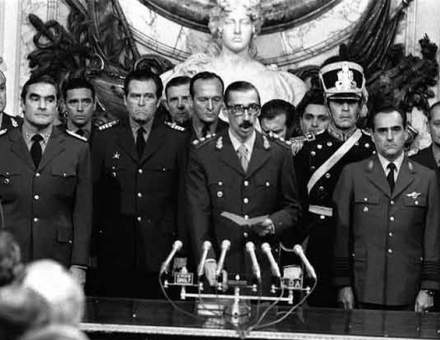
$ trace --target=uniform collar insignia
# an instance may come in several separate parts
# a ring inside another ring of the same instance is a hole
[[[263,135],[263,145],[264,149],[268,150],[270,148],[270,144],[269,141],[265,135]]]
[[[422,194],[414,191],[413,192],[406,195],[406,196],[411,198],[415,200]]]
[[[115,152],[113,155],[113,159],[120,159],[120,153],[119,152]]]
[[[221,136],[217,139],[216,144],[216,149],[221,150],[223,147],[223,137]]]

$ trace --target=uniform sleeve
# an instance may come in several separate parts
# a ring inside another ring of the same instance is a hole
[[[299,200],[298,190],[294,168],[293,158],[290,152],[286,150],[284,154],[281,171],[280,170],[279,203],[279,210],[271,214],[270,218],[274,224],[276,235],[281,242],[286,245],[291,246],[296,232],[299,219],[301,215],[301,207]]]
[[[72,257],[71,264],[76,265],[89,266],[89,260],[90,244],[92,225],[92,181],[91,162],[89,145],[85,143],[80,153],[77,168],[77,180],[74,211],[73,216],[73,223],[74,231]]]
[[[187,194],[187,210],[188,222],[193,250],[196,262],[199,262],[201,256],[203,241],[208,240],[212,241],[210,236],[211,218],[211,206],[210,197],[208,189],[206,175],[203,167],[200,163],[197,152],[197,149],[191,147],[188,164],[188,168],[186,180]],[[216,258],[212,248],[207,258]]]
[[[343,169],[333,193],[334,208],[334,212],[336,220],[334,248],[334,282],[337,287],[351,286],[351,276],[352,266],[350,258],[350,227],[353,196],[353,169],[349,166]]]
[[[428,200],[424,232],[424,259],[422,268],[421,285],[421,289],[425,289],[440,290],[440,208],[440,196],[436,176],[434,172],[430,170],[430,176],[428,178]]]

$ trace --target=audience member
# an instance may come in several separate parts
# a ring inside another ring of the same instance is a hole
[[[340,288],[338,299],[346,309],[353,309],[357,303],[359,308],[426,311],[433,307],[433,295],[440,287],[440,197],[435,172],[412,161],[404,154],[404,145],[407,137],[406,126],[406,114],[393,107],[385,107],[372,114],[373,138],[378,154],[368,159],[347,166],[342,173],[334,191],[337,224],[334,247],[335,251],[335,284]]]
[[[14,127],[18,127],[22,122],[22,118],[21,117],[13,116],[9,115],[4,112],[5,106],[6,108],[6,78],[3,72],[0,69],[0,130],[5,129],[9,129]]]
[[[19,275],[23,267],[21,260],[21,253],[20,248],[18,244],[11,233],[0,229],[0,287],[7,285],[13,282],[17,275]]]
[[[283,100],[279,99],[273,99],[263,105],[261,109],[261,113],[259,117],[260,124],[262,132],[266,133],[267,135],[276,137],[281,138],[286,140],[292,137],[294,128],[293,124],[295,119],[296,112],[295,107],[291,104]]]
[[[189,127],[189,123],[191,119],[192,115],[192,110],[190,90],[191,77],[181,76],[172,79],[168,82],[165,89],[165,93],[166,101],[164,102],[169,114],[169,121],[177,124],[184,127]]]
[[[295,157],[295,168],[305,213],[301,228],[303,234],[301,239],[306,239],[307,247],[306,252],[318,275],[318,285],[307,301],[314,306],[333,307],[337,305],[336,290],[332,282],[332,265],[335,222],[332,209],[332,194],[337,181],[342,170],[346,164],[367,158],[373,153],[374,147],[370,136],[356,127],[356,122],[361,110],[364,99],[365,81],[362,67],[356,63],[345,61],[338,61],[325,66],[320,69],[320,78],[323,84],[325,96],[325,103],[330,115],[330,123],[325,131],[315,136],[314,140],[304,142],[304,146]]]
[[[21,282],[22,286],[32,289],[43,297],[48,303],[50,311],[50,323],[74,325],[72,326],[78,326],[82,319],[84,313],[85,303],[85,296],[82,288],[74,277],[60,264],[52,260],[39,260],[28,264],[25,269]]]
[[[0,288],[0,339],[5,340],[17,340],[19,337],[27,332],[34,332],[35,330],[48,324],[50,320],[50,316],[49,307],[45,299],[32,289],[18,285],[9,285]]]
[[[328,110],[324,102],[324,94],[322,90],[309,90],[298,105],[297,108],[297,116],[298,114],[301,129],[301,133],[304,135],[311,133],[315,135],[318,133],[326,130],[330,121]]]
[[[67,118],[65,127],[69,130],[89,140],[94,132],[96,127],[93,123],[93,119],[96,109],[97,102],[95,94],[95,90],[92,84],[84,78],[74,78],[68,80],[62,88],[64,102],[67,113]]]
[[[222,79],[216,74],[209,72],[202,72],[197,74],[191,79],[190,88],[190,93],[192,101],[193,113],[191,131],[191,140],[206,138],[209,135],[215,134],[227,129],[228,124],[219,118],[220,111],[222,110],[224,104],[223,99],[224,85]]]
[[[155,74],[143,71],[133,71],[126,77],[124,86],[125,92],[124,101],[130,116],[120,122],[103,125],[95,135],[92,145],[93,169],[95,187],[94,196],[95,231],[94,235],[97,246],[97,259],[98,295],[140,298],[161,298],[162,294],[158,281],[159,270],[177,237],[184,237],[184,210],[181,205],[184,186],[188,138],[181,127],[157,119],[156,114],[163,87],[160,78]]]
[[[21,97],[21,103],[24,113],[24,120],[22,126],[10,129],[0,134],[0,200],[3,206],[5,221],[5,229],[13,234],[20,246],[24,262],[45,258],[50,258],[60,262],[71,270],[81,283],[85,283],[85,271],[89,263],[89,246],[92,217],[92,183],[90,153],[84,138],[53,125],[57,112],[59,97],[59,88],[57,83],[47,75],[40,75],[29,79],[23,86]]]
[[[262,242],[270,242],[275,252],[280,241],[286,242],[291,240],[300,214],[300,205],[298,201],[293,162],[288,146],[280,144],[279,140],[270,140],[267,136],[255,131],[255,124],[260,111],[260,97],[255,87],[247,82],[235,82],[228,86],[225,93],[225,101],[230,125],[228,129],[202,142],[195,141],[191,150],[188,168],[187,185],[189,223],[196,259],[200,262],[204,240],[210,240],[213,246],[208,255],[204,270],[207,278],[212,286],[216,283],[217,259],[219,258],[222,240],[230,240],[231,244],[225,263],[225,269],[231,273],[248,273],[247,279],[251,282],[251,262],[246,253],[245,245],[248,240],[254,242],[264,279],[270,281],[270,264],[260,248]],[[268,216],[263,220],[250,226],[240,227],[234,222],[222,216],[221,212],[229,212],[247,219],[257,217]]]

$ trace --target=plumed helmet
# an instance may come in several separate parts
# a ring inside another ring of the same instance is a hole
[[[347,61],[337,61],[321,68],[319,72],[319,76],[323,86],[325,97],[328,99],[358,99],[360,100],[364,98],[365,90],[365,79],[362,67],[356,63]]]

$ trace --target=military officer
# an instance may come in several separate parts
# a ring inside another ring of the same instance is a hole
[[[440,287],[440,213],[439,209],[440,199],[435,172],[408,159],[404,152],[404,145],[407,138],[406,125],[406,114],[391,106],[381,108],[372,113],[373,129],[373,138],[378,154],[368,159],[347,166],[342,173],[334,191],[334,198],[337,218],[335,245],[335,283],[339,289],[339,299],[345,308],[350,309],[357,303],[359,308],[426,311],[433,307],[433,295]]]
[[[246,253],[245,246],[248,241],[254,241],[264,278],[270,279],[270,266],[267,259],[259,249],[263,241],[271,242],[275,251],[280,241],[288,242],[293,235],[300,213],[292,158],[289,148],[256,131],[255,124],[260,111],[260,97],[255,87],[247,82],[241,81],[230,84],[225,93],[225,102],[230,124],[229,129],[203,141],[195,141],[191,150],[187,178],[187,191],[189,224],[196,258],[199,262],[202,255],[202,245],[207,239],[213,246],[209,252],[204,271],[211,285],[216,282],[217,262],[222,242],[226,239],[231,242],[230,250],[225,262],[225,268],[230,274],[250,274],[252,265]],[[241,226],[221,216],[221,212],[227,212],[240,216],[246,220],[256,217],[266,216],[256,224]]]
[[[375,149],[370,136],[355,126],[365,99],[365,80],[362,67],[355,63],[347,61],[338,61],[322,67],[320,71],[320,78],[324,88],[325,103],[330,115],[330,122],[326,130],[316,135],[314,140],[306,141],[302,149],[295,157],[295,167],[305,212],[304,218],[302,222],[302,235],[300,241],[306,239],[307,248],[306,252],[310,261],[315,267],[318,277],[318,285],[307,301],[313,306],[336,307],[336,291],[332,283],[332,272],[331,268],[333,252],[334,229],[335,225],[332,208],[332,193],[343,167],[348,164],[369,157]]]
[[[157,119],[156,114],[163,88],[160,77],[155,74],[142,71],[133,71],[126,77],[124,86],[125,92],[124,102],[129,113],[128,119],[102,125],[94,136],[92,147],[93,171],[95,187],[95,226],[98,284],[98,294],[107,296],[160,298],[162,294],[158,282],[158,274],[161,266],[177,237],[186,237],[178,233],[178,228],[184,226],[184,210],[180,205],[184,186],[183,182],[186,163],[187,136],[179,126]]]
[[[165,90],[165,94],[166,100],[164,104],[168,111],[169,116],[168,121],[172,122],[184,127],[188,127],[191,120],[192,113],[192,109],[190,91],[190,84],[191,78],[186,76],[179,76],[171,79],[167,84]]]
[[[21,96],[21,105],[24,112],[23,126],[1,131],[0,140],[0,199],[3,206],[5,221],[5,229],[10,231],[16,238],[21,248],[24,262],[45,258],[51,258],[70,268],[83,284],[85,280],[85,270],[89,263],[89,249],[92,214],[92,185],[90,155],[88,146],[84,138],[53,125],[57,112],[59,97],[58,84],[50,77],[45,75],[30,78],[24,85]]]
[[[4,112],[4,110],[6,106],[6,78],[3,72],[0,69],[0,130],[5,129],[9,129],[14,127],[18,127],[22,122],[22,120],[20,117],[12,116],[9,115]]]

